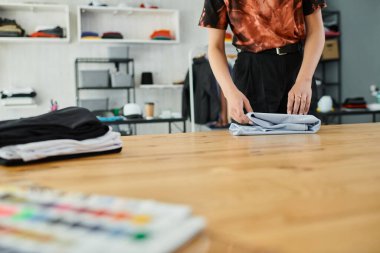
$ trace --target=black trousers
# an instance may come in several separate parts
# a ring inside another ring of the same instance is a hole
[[[287,113],[288,93],[294,85],[302,63],[303,57],[303,53],[299,52],[282,55],[263,53],[253,53],[244,51],[239,53],[233,69],[233,79],[236,86],[248,99],[252,107],[255,112],[272,113]],[[317,91],[314,78],[312,84],[312,90],[313,94],[309,114],[315,114],[317,102]]]

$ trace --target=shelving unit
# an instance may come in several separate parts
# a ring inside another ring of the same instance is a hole
[[[127,100],[131,102],[131,89],[133,92],[133,102],[136,98],[134,78],[135,77],[134,70],[134,60],[129,58],[125,59],[121,59],[99,58],[77,58],[75,61],[75,67],[76,89],[76,101],[79,106],[80,92],[82,90],[123,90],[127,91]],[[79,65],[82,64],[113,64],[118,72],[120,68],[120,64],[126,64],[126,73],[132,75],[133,86],[117,87],[111,87],[113,86],[105,87],[80,87],[79,82],[80,72]]]
[[[179,21],[179,10],[159,9],[153,9],[121,7],[104,7],[78,6],[78,38],[80,42],[87,43],[129,43],[140,44],[144,43],[149,44],[174,44],[180,42]],[[100,36],[105,32],[119,32],[123,35],[124,39],[108,39],[90,40],[82,39],[81,35],[83,31],[90,31],[98,33]],[[175,38],[174,40],[151,40],[150,36],[153,31],[163,29],[171,30]]]
[[[337,96],[335,98],[336,103],[341,104],[342,102],[342,86],[341,82],[342,78],[342,71],[341,62],[342,58],[341,49],[341,38],[340,34],[335,36],[330,36],[326,37],[326,40],[336,39],[338,41],[339,59],[335,59],[321,60],[319,64],[319,67],[321,71],[321,76],[318,77],[322,80],[322,95],[330,95],[328,89],[335,87],[337,92]],[[324,19],[334,16],[337,21],[337,25],[341,30],[341,19],[339,11],[323,11],[323,15]],[[332,67],[334,64],[336,65],[335,80],[331,81],[328,77],[327,74],[328,69]]]
[[[141,85],[138,87],[135,88],[144,89],[182,89],[183,87],[183,85],[164,84],[155,84],[151,85]]]
[[[60,26],[65,29],[66,38],[41,38],[19,37],[0,37],[0,42],[31,42],[68,43],[70,40],[70,20],[69,9],[67,5],[49,4],[42,4],[0,3],[0,17],[15,20],[25,31],[27,35],[34,32],[37,26],[41,25],[54,27],[56,26]]]
[[[318,78],[322,81],[321,88],[321,94],[319,94],[319,97],[326,95],[330,95],[334,99],[335,105],[335,110],[339,110],[342,103],[342,67],[341,60],[342,62],[341,43],[341,33],[331,36],[326,36],[326,41],[333,40],[337,40],[339,59],[321,59],[318,66],[319,74]],[[336,26],[341,30],[341,15],[339,11],[322,11],[324,21],[333,18],[336,22]],[[342,114],[335,114],[330,116],[336,116],[338,119],[338,123],[341,124],[342,120]],[[328,120],[328,117],[324,117],[324,120]],[[330,122],[323,122],[327,124]]]

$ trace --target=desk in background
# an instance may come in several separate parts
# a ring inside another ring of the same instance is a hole
[[[63,190],[131,197],[155,199],[166,202],[183,203],[193,206],[195,213],[205,217],[208,222],[206,231],[182,249],[179,253],[262,252],[290,253],[363,252],[380,252],[380,124],[357,124],[353,125],[323,126],[319,134],[245,137],[233,137],[226,131],[165,135],[138,136],[124,137],[124,150],[118,154],[10,168],[0,167],[0,183],[16,180],[25,180]]]
[[[372,117],[372,122],[375,123],[377,122],[376,115],[379,114],[380,114],[380,110],[357,110],[347,111],[340,109],[335,109],[335,111],[333,111],[325,113],[317,113],[317,115],[316,116],[320,118],[323,124],[329,124],[329,120],[330,118],[339,117],[339,124],[341,124],[341,118],[342,116],[361,115],[371,115]]]
[[[183,124],[182,132],[186,134],[186,119],[184,118],[166,118],[168,119],[162,118],[158,118],[148,119],[150,120],[143,118],[139,118],[135,119],[129,119],[117,121],[108,122],[104,122],[104,124],[111,125],[128,125],[147,124],[164,123],[168,123],[168,131],[170,135],[172,132],[172,124],[175,123],[179,122]],[[137,132],[136,127],[135,129],[136,134]]]

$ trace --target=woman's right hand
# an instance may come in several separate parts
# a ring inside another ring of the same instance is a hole
[[[243,108],[248,112],[253,112],[253,110],[251,106],[249,101],[244,94],[237,89],[234,89],[234,90],[230,92],[224,94],[228,94],[226,97],[228,104],[230,115],[234,120],[241,124],[251,124],[251,122],[249,118],[244,114],[244,112]]]

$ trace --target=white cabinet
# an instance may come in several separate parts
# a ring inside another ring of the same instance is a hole
[[[164,44],[168,44],[179,43],[180,39],[179,26],[179,10],[159,9],[153,9],[121,7],[102,7],[80,6],[78,8],[78,37],[80,42],[89,43],[141,43]],[[123,39],[111,39],[89,40],[82,39],[81,36],[82,32],[95,32],[99,34],[99,36],[106,32],[118,32],[123,35]],[[170,30],[175,39],[171,40],[151,40],[150,35],[156,30],[162,30],[160,29]]]
[[[19,37],[0,37],[0,42],[70,42],[70,32],[69,9],[67,5],[49,4],[29,4],[7,3],[0,3],[0,17],[15,20],[25,31],[27,35],[33,33],[38,26],[43,26],[54,27],[59,26],[63,28],[65,32],[65,38],[41,38]]]

